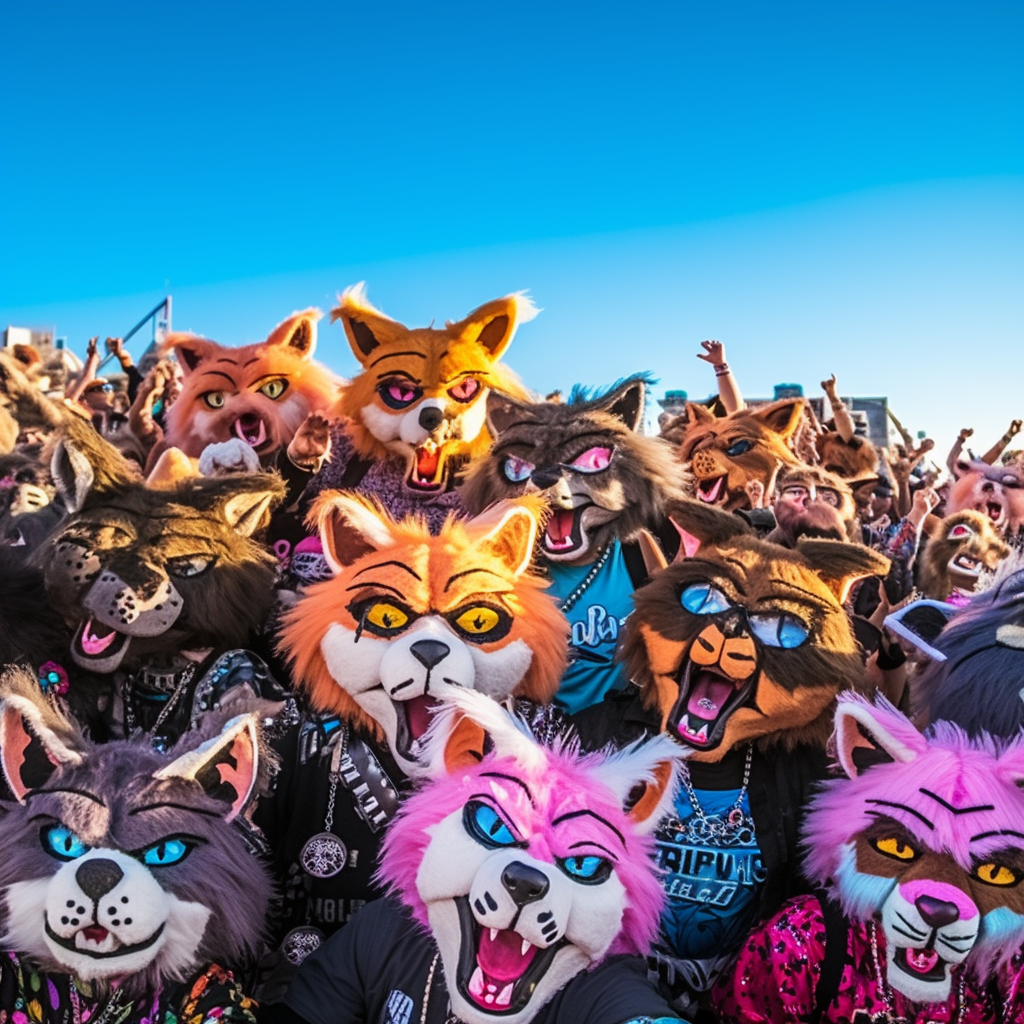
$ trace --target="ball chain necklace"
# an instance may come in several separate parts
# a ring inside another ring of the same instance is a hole
[[[564,615],[572,609],[599,574],[607,562],[612,550],[612,545],[606,545],[587,573],[581,581],[564,600],[559,609]]]

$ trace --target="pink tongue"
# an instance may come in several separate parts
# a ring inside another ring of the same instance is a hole
[[[700,672],[693,684],[687,706],[687,713],[705,721],[712,721],[717,718],[729,697],[733,694],[735,688],[730,682],[709,672]]]
[[[563,544],[571,535],[575,513],[571,510],[559,510],[552,514],[547,525],[547,533],[549,540],[556,544]]]
[[[81,646],[84,652],[88,655],[100,654],[108,648],[118,634],[111,628],[107,635],[102,637],[90,632],[92,625],[91,617],[85,624],[82,631]]]
[[[523,937],[513,930],[499,930],[493,941],[490,937],[490,929],[483,928],[477,955],[478,965],[491,980],[497,982],[506,982],[520,978],[536,954],[536,947],[531,946],[525,956],[521,953]]]
[[[90,940],[98,943],[103,941],[108,936],[108,930],[102,926],[94,925],[90,925],[83,929],[83,934]]]
[[[418,739],[425,733],[433,718],[430,710],[438,706],[438,700],[425,696],[420,696],[404,702],[406,710],[408,724],[412,739]]]
[[[703,501],[707,503],[713,503],[717,500],[725,479],[725,476],[719,476],[710,490],[705,490],[703,486],[698,486],[698,497]]]
[[[907,951],[907,962],[911,968],[923,974],[925,974],[932,970],[938,961],[939,957],[936,951],[932,950],[916,950],[912,949]]]

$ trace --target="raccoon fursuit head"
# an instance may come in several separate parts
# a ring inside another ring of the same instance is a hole
[[[313,359],[320,310],[312,309],[296,313],[278,325],[264,342],[238,347],[227,347],[192,334],[178,333],[167,336],[162,349],[175,355],[183,373],[182,392],[167,412],[166,443],[184,451],[187,456],[197,459],[208,445],[236,438],[249,445],[262,461],[287,446],[310,413],[324,413],[336,399],[340,381],[325,367]]]
[[[435,537],[422,519],[411,517],[395,523],[374,501],[341,492],[324,492],[312,510],[326,557],[335,574],[331,579],[308,586],[283,621],[281,648],[294,665],[294,677],[320,711],[332,711],[387,741],[399,765],[408,773],[415,767],[419,746],[437,703],[460,689],[475,689],[498,701],[515,694],[545,704],[554,696],[566,663],[568,627],[554,600],[543,593],[546,582],[529,570],[540,510],[539,501],[501,502],[473,520],[448,519]]]
[[[224,649],[247,646],[252,631],[265,620],[273,598],[274,560],[253,537],[285,491],[279,478],[263,473],[219,479],[189,478],[170,488],[152,488],[131,475],[120,455],[85,424],[70,423],[53,454],[53,474],[70,514],[40,553],[49,600],[74,632],[71,654],[78,666],[102,674],[139,667],[148,658],[213,647]]]
[[[878,920],[885,939],[885,969],[890,986],[915,1002],[941,1002],[950,996],[952,970],[964,962],[981,983],[1021,948],[1024,932],[1024,735],[1000,744],[984,735],[972,740],[954,724],[939,721],[923,736],[905,716],[879,697],[875,705],[854,695],[841,696],[836,718],[838,759],[848,778],[828,781],[814,798],[805,824],[806,868],[810,879],[830,886],[849,918],[858,921]]]
[[[662,440],[641,436],[646,391],[651,381],[643,375],[624,380],[597,397],[575,387],[567,403],[555,402],[526,403],[495,395],[488,399],[488,425],[496,440],[489,454],[473,463],[461,493],[468,509],[478,513],[497,500],[541,491],[552,509],[539,548],[547,559],[573,565],[590,561],[612,540],[635,540],[642,529],[663,521],[668,503],[683,496],[675,483],[680,473],[671,448]]]
[[[732,511],[751,507],[746,487],[753,482],[761,483],[766,495],[774,490],[776,475],[780,468],[797,464],[801,461],[789,446],[805,416],[806,401],[794,398],[782,400],[753,409],[744,409],[719,418],[706,408],[695,403],[687,403],[685,431],[678,451],[678,458],[691,468],[695,499]]]
[[[186,981],[213,962],[236,967],[258,952],[272,885],[262,864],[250,855],[232,820],[242,812],[263,781],[256,714],[212,714],[201,730],[188,734],[167,754],[158,754],[146,741],[117,741],[95,746],[41,696],[31,676],[8,677],[0,688],[0,756],[6,780],[17,802],[7,806],[0,835],[0,942],[47,972],[70,975],[101,993],[115,983],[132,999],[156,992],[167,983]]]
[[[463,691],[440,715],[428,735],[425,757],[430,781],[404,803],[385,838],[379,875],[432,934],[439,950],[453,1011],[465,1024],[527,1024],[574,975],[595,966],[609,953],[645,954],[656,933],[662,893],[653,863],[651,834],[673,799],[678,755],[671,742],[661,738],[614,753],[582,756],[566,746],[544,747],[531,737],[523,725],[480,695]]]
[[[739,744],[754,741],[761,747],[791,749],[801,743],[823,747],[831,730],[832,709],[837,692],[865,686],[861,656],[842,603],[850,586],[859,578],[887,573],[889,560],[864,546],[833,540],[803,539],[792,549],[758,540],[740,517],[689,500],[672,510],[682,541],[680,557],[634,594],[635,610],[628,620],[622,653],[631,677],[641,688],[645,704],[660,711],[663,728],[687,748],[690,758],[715,762]]]
[[[515,375],[499,361],[513,340],[518,324],[532,319],[538,311],[524,294],[515,294],[483,304],[459,322],[447,322],[443,328],[408,328],[375,309],[367,299],[363,283],[345,289],[331,320],[340,320],[361,370],[346,386],[332,413],[347,418],[357,453],[364,458],[400,457],[405,466],[405,486],[422,497],[448,490],[466,459],[485,453],[491,440],[485,428],[486,399],[491,390],[525,399],[527,395]]]

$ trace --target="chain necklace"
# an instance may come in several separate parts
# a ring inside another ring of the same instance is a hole
[[[701,845],[730,846],[750,846],[755,840],[754,822],[751,817],[743,811],[742,806],[747,793],[752,763],[753,749],[752,744],[747,744],[743,777],[739,793],[731,808],[725,814],[710,815],[706,814],[692,785],[689,771],[687,766],[682,775],[682,782],[693,811],[693,816],[684,823],[677,818],[666,818],[661,828],[679,833],[688,841]]]
[[[440,952],[435,953],[430,966],[424,991],[420,1019],[418,1024],[426,1024],[430,998],[436,969],[440,959]],[[449,1012],[449,1015],[446,1017],[445,1024],[464,1024],[455,1014]],[[447,1009],[451,1009],[450,1000]]]
[[[891,1024],[909,1024],[909,1019],[896,1014],[894,994],[884,974],[879,954],[877,924],[873,920],[868,922],[871,950],[876,982],[885,1007],[886,1014]],[[956,988],[956,1000],[954,1014],[950,1019],[952,1024],[963,1024],[967,1006],[965,998],[966,975],[961,971]]]
[[[560,606],[560,611],[566,615],[575,605],[584,593],[594,581],[607,562],[612,550],[612,545],[607,545],[602,550],[588,572],[582,580],[565,599]]]
[[[330,782],[327,806],[323,830],[310,838],[304,845],[300,854],[300,862],[304,871],[313,877],[323,879],[334,877],[344,868],[349,858],[348,849],[344,842],[332,832],[336,794],[343,763],[347,759],[349,731],[347,726],[343,726],[342,735],[332,751],[329,773]]]
[[[159,729],[165,723],[187,689],[197,671],[197,664],[193,662],[188,664],[183,671],[181,676],[157,717],[150,731],[155,738],[160,736]],[[126,735],[130,737],[136,730],[136,718],[134,702],[134,683],[131,676],[127,676],[123,685],[122,697],[125,711],[125,717]]]

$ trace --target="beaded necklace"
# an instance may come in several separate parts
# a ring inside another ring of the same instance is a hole
[[[575,605],[597,577],[607,562],[612,550],[612,545],[607,545],[602,550],[588,572],[581,581],[565,599],[559,608],[563,614],[567,614]]]

